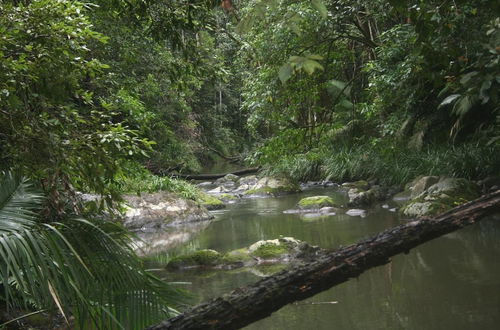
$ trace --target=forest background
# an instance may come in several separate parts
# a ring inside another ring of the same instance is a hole
[[[124,192],[141,188],[154,189],[161,185],[193,198],[192,187],[169,178],[157,179],[151,173],[196,172],[220,158],[239,159],[246,164],[261,166],[264,172],[298,181],[325,179],[336,181],[376,178],[387,184],[402,185],[418,175],[448,175],[476,180],[500,172],[499,56],[500,34],[499,4],[495,1],[479,0],[432,1],[400,0],[383,1],[345,0],[190,1],[114,0],[103,1],[5,0],[0,2],[0,169],[16,188],[23,183],[20,175],[30,179],[40,198],[33,209],[38,215],[33,226],[56,220],[63,223],[76,214],[93,217],[98,210],[109,210]],[[80,302],[83,321],[91,304],[55,275],[34,298],[32,294],[24,296],[21,303],[47,307],[65,299]],[[75,203],[77,192],[97,193],[105,197],[91,209],[83,209]],[[12,284],[0,282],[6,292],[0,299],[9,304],[21,293],[8,293]],[[52,243],[69,250],[75,247],[51,237]],[[102,232],[101,224],[89,224],[86,230]],[[34,286],[36,282],[19,284],[23,276],[19,269],[16,285]],[[35,257],[27,255],[18,259],[34,264]],[[90,280],[71,276],[82,285]],[[82,230],[81,221],[70,228]],[[155,279],[147,284],[155,292]],[[153,319],[143,319],[137,324],[147,324]],[[54,231],[59,236],[64,226]],[[101,289],[85,294],[91,296]]]

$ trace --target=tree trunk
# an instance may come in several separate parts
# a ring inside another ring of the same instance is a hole
[[[357,243],[332,252],[320,254],[315,261],[297,266],[261,280],[249,286],[237,289],[223,296],[198,305],[178,316],[164,321],[149,328],[149,330],[180,329],[237,329],[271,315],[271,313],[292,302],[305,299],[359,275],[370,268],[388,263],[391,257],[403,252],[407,253],[413,248],[423,243],[474,223],[484,217],[500,211],[500,190],[455,208],[434,218],[424,218],[412,221],[384,231]]]
[[[212,180],[220,178],[226,176],[227,174],[242,175],[254,173],[256,173],[259,171],[260,167],[252,167],[254,168],[249,168],[241,170],[226,173],[216,174],[170,174],[170,176],[177,178],[179,178],[189,180]]]

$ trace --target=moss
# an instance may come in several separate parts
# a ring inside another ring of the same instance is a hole
[[[255,189],[251,189],[245,192],[244,195],[274,195],[272,196],[291,193],[301,192],[298,186],[291,185],[293,186],[285,186],[273,188],[267,186],[260,188]]]
[[[198,199],[199,203],[205,207],[210,210],[220,209],[225,207],[225,204],[219,199],[213,196],[203,192],[201,192]]]
[[[223,258],[224,263],[244,263],[252,260],[252,258],[249,254],[249,252],[247,249],[243,248],[243,249],[234,250],[224,255]]]
[[[287,245],[283,244],[277,244],[267,243],[259,246],[252,254],[253,256],[265,259],[270,259],[279,257],[289,252],[290,249]]]
[[[310,197],[304,198],[299,201],[297,206],[302,209],[319,209],[323,207],[331,207],[335,206],[334,200],[331,197],[327,196],[312,196],[314,197]]]
[[[222,194],[218,197],[220,197],[220,199],[225,200],[235,200],[239,198],[235,196],[230,194]]]
[[[364,180],[359,180],[359,181],[344,183],[343,185],[344,187],[353,188],[360,189],[358,190],[364,191],[368,190],[370,186],[368,182]]]
[[[167,268],[178,268],[198,266],[214,266],[220,264],[223,260],[223,256],[219,252],[212,250],[201,250],[185,255],[178,256],[171,259],[167,264]]]
[[[266,194],[271,194],[273,190],[273,188],[267,187],[263,187],[261,188],[255,189],[251,189],[244,192],[244,195],[249,195]]]

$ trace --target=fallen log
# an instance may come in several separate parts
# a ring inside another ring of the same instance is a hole
[[[249,286],[237,289],[227,294],[196,306],[175,317],[148,328],[150,330],[181,329],[237,329],[266,317],[287,304],[307,298],[357,276],[370,268],[388,263],[391,257],[403,252],[407,253],[416,246],[476,222],[482,218],[500,211],[500,190],[457,207],[434,218],[421,218],[384,231],[355,244],[341,248],[333,252],[321,253],[315,261],[300,265],[263,279]]]
[[[224,177],[228,174],[241,175],[256,173],[259,171],[260,167],[252,167],[254,168],[249,168],[241,170],[224,173],[218,174],[176,174],[178,173],[166,174],[175,178],[179,178],[189,180],[213,180]]]

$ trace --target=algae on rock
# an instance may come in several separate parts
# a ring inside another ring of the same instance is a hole
[[[232,269],[246,266],[246,267],[258,265],[262,263],[280,263],[294,261],[298,261],[312,257],[320,249],[290,237],[279,238],[279,239],[259,241],[246,248],[239,249],[223,254],[213,250],[201,250],[172,258],[168,263],[166,267],[170,269],[177,269],[201,267],[207,268]]]
[[[331,197],[327,196],[314,196],[310,197],[307,197],[300,200],[297,205],[300,209],[320,209],[324,207],[334,207],[336,206],[334,201]]]
[[[215,210],[225,208],[226,206],[223,201],[216,197],[212,195],[208,194],[204,192],[201,192],[197,195],[199,195],[198,199],[201,205],[205,207],[209,210]]]

